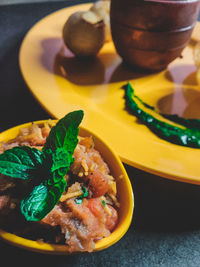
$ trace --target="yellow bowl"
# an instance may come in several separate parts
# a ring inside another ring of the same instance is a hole
[[[111,235],[96,242],[94,251],[99,251],[104,249],[112,245],[122,238],[128,229],[131,223],[133,214],[134,202],[132,187],[129,179],[122,163],[119,158],[113,150],[98,136],[92,132],[82,127],[80,127],[79,135],[84,137],[93,135],[95,142],[95,147],[101,154],[108,165],[112,174],[116,178],[117,184],[118,196],[120,204],[119,213],[119,219],[118,224],[114,231],[111,234]],[[59,245],[40,242],[26,239],[0,229],[0,237],[5,241],[13,245],[29,250],[42,253],[55,254],[68,254],[67,249],[65,245]],[[0,133],[0,142],[4,141],[5,142],[11,139],[16,137],[18,133],[20,128],[30,127],[31,123],[27,123],[22,125],[17,126]],[[45,120],[40,121],[36,121],[35,124],[40,124],[45,122]]]

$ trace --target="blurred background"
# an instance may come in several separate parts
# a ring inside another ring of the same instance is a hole
[[[46,2],[55,2],[59,0],[0,0],[0,5],[9,4],[25,3],[31,3]]]

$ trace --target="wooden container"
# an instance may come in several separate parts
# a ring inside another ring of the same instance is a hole
[[[128,0],[111,0],[111,14],[110,12],[112,38],[118,53],[128,64],[134,67],[144,69],[150,71],[159,71],[167,67],[168,64],[176,58],[180,56],[182,51],[189,41],[198,17],[200,4],[200,0]]]

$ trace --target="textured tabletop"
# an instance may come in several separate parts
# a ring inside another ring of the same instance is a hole
[[[129,166],[125,166],[127,170],[133,186],[135,198],[135,209],[132,223],[127,233],[118,243],[103,251],[90,254],[86,254],[69,256],[54,256],[37,254],[13,247],[0,241],[1,266],[46,266],[50,267],[79,266],[169,266],[200,266],[200,260],[200,190],[199,186],[192,185],[168,180],[157,176],[146,173]],[[0,7],[0,97],[1,101],[0,108],[0,132],[14,125],[32,120],[45,119],[50,117],[35,100],[29,91],[22,78],[18,63],[18,56],[20,45],[26,33],[35,23],[46,15],[54,11],[64,7],[82,2],[74,1],[53,2],[2,5]]]

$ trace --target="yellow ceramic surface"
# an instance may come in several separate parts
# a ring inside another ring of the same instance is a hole
[[[46,17],[37,23],[27,34],[22,44],[19,57],[22,74],[30,90],[43,107],[54,117],[60,118],[69,111],[81,108],[85,111],[85,119],[83,125],[97,133],[111,145],[125,163],[155,174],[172,179],[193,183],[200,184],[200,150],[174,145],[160,139],[125,110],[124,91],[121,87],[129,80],[139,96],[146,102],[156,107],[162,112],[178,114],[185,117],[200,117],[199,103],[200,99],[200,88],[196,79],[196,68],[193,61],[193,50],[194,46],[200,38],[200,24],[196,25],[191,41],[183,52],[182,57],[177,59],[164,71],[154,74],[141,74],[127,68],[123,65],[121,59],[116,53],[112,42],[106,43],[95,60],[79,61],[73,57],[64,45],[62,38],[62,28],[69,15],[78,10],[87,10],[91,4],[84,4],[60,10]]]
[[[93,135],[95,143],[95,147],[101,154],[108,165],[112,174],[116,178],[117,184],[118,197],[120,202],[119,215],[119,221],[117,226],[110,236],[96,242],[94,251],[102,250],[112,245],[118,241],[125,234],[129,227],[132,220],[134,203],[133,193],[131,184],[126,172],[119,158],[116,154],[100,137],[96,135],[92,132],[84,128],[80,127],[79,135],[84,137]],[[0,237],[4,240],[14,245],[30,250],[43,253],[58,254],[66,254],[67,250],[65,245],[55,245],[29,240],[1,230],[0,231]],[[13,138],[15,138],[18,133],[20,128],[23,128],[31,125],[31,123],[25,123],[27,124],[20,125],[10,129],[0,134],[0,142],[4,141],[5,142]],[[46,121],[38,121],[37,124],[40,124]]]

